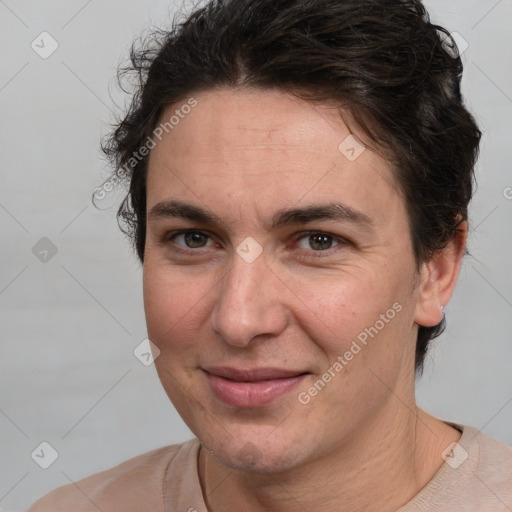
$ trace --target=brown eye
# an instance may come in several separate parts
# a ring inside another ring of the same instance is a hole
[[[187,232],[178,234],[173,237],[174,241],[180,246],[192,249],[205,247],[210,239],[210,237],[200,232],[194,231]]]
[[[299,241],[298,246],[302,250],[324,251],[332,248],[339,244],[339,242],[334,236],[327,233],[317,232],[305,234]]]
[[[329,235],[320,233],[318,234],[313,234],[309,236],[309,244],[312,249],[317,250],[325,250],[330,249],[333,245],[334,239]]]

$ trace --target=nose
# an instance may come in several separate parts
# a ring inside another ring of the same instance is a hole
[[[234,253],[232,265],[219,284],[219,291],[212,310],[211,323],[214,332],[225,342],[233,346],[240,347],[247,346],[254,338],[274,337],[283,332],[287,324],[287,309],[283,301],[285,287],[267,265],[263,255],[259,257],[252,264],[247,262],[237,254]]]

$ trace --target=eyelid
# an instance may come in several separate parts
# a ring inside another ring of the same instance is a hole
[[[345,238],[331,233],[326,231],[316,230],[310,230],[302,232],[296,234],[294,238],[294,244],[297,244],[299,241],[312,235],[326,235],[332,238],[336,242],[336,245],[327,249],[322,250],[304,249],[299,249],[302,251],[315,254],[316,255],[322,255],[320,253],[329,254],[339,246],[347,246],[354,245],[349,240]]]
[[[298,250],[313,257],[320,257],[329,255],[340,246],[353,246],[353,243],[349,240],[343,237],[331,233],[327,231],[316,230],[300,231],[292,237],[294,246],[301,240],[315,234],[318,235],[326,235],[332,238],[336,243],[336,245],[327,249],[322,250],[304,249],[299,248]],[[165,232],[161,238],[161,243],[166,244],[173,241],[178,249],[188,253],[193,252],[197,252],[201,249],[205,249],[212,246],[210,245],[212,244],[197,248],[190,248],[178,244],[174,242],[175,237],[189,233],[198,233],[210,239],[207,241],[215,243],[214,237],[206,230],[187,228],[189,229],[184,229]]]
[[[164,245],[170,242],[174,243],[180,250],[187,251],[198,251],[198,249],[203,249],[210,246],[207,245],[202,247],[196,248],[190,248],[176,243],[175,238],[181,235],[185,235],[188,233],[197,233],[202,235],[208,238],[208,241],[215,242],[213,238],[207,231],[196,229],[184,229],[180,230],[168,231],[161,236],[160,241]]]

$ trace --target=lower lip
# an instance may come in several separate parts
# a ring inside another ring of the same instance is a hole
[[[249,382],[240,382],[231,380],[205,372],[211,388],[216,397],[221,401],[229,406],[246,408],[259,407],[269,404],[277,399],[291,390],[308,375],[304,374],[288,378]]]

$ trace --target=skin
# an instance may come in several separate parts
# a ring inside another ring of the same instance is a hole
[[[147,186],[148,219],[144,267],[144,299],[149,337],[161,352],[155,363],[163,386],[181,416],[202,443],[199,458],[199,478],[209,511],[317,510],[392,511],[410,501],[444,463],[441,454],[461,433],[416,407],[414,392],[414,353],[418,325],[437,325],[455,286],[467,233],[465,223],[454,240],[418,269],[413,254],[404,199],[394,181],[390,162],[369,148],[351,162],[337,148],[351,132],[365,140],[353,125],[351,131],[336,108],[312,105],[282,91],[220,88],[194,95],[198,105],[151,150]],[[203,369],[209,366],[229,366],[239,368],[271,367],[309,372],[301,384],[265,407],[241,408],[226,405],[213,394]],[[371,228],[346,220],[326,219],[271,228],[270,222],[277,211],[328,203],[342,203],[370,218]],[[361,333],[397,302],[402,308],[306,406],[298,401],[298,393],[309,389]],[[216,225],[154,213],[156,204],[175,199],[210,211],[217,221]],[[248,237],[254,238],[264,251],[250,264],[235,250]],[[184,235],[173,236],[177,230],[197,231],[195,246]],[[311,231],[326,233],[325,246],[307,234]],[[179,105],[172,105],[161,117],[165,121]]]

